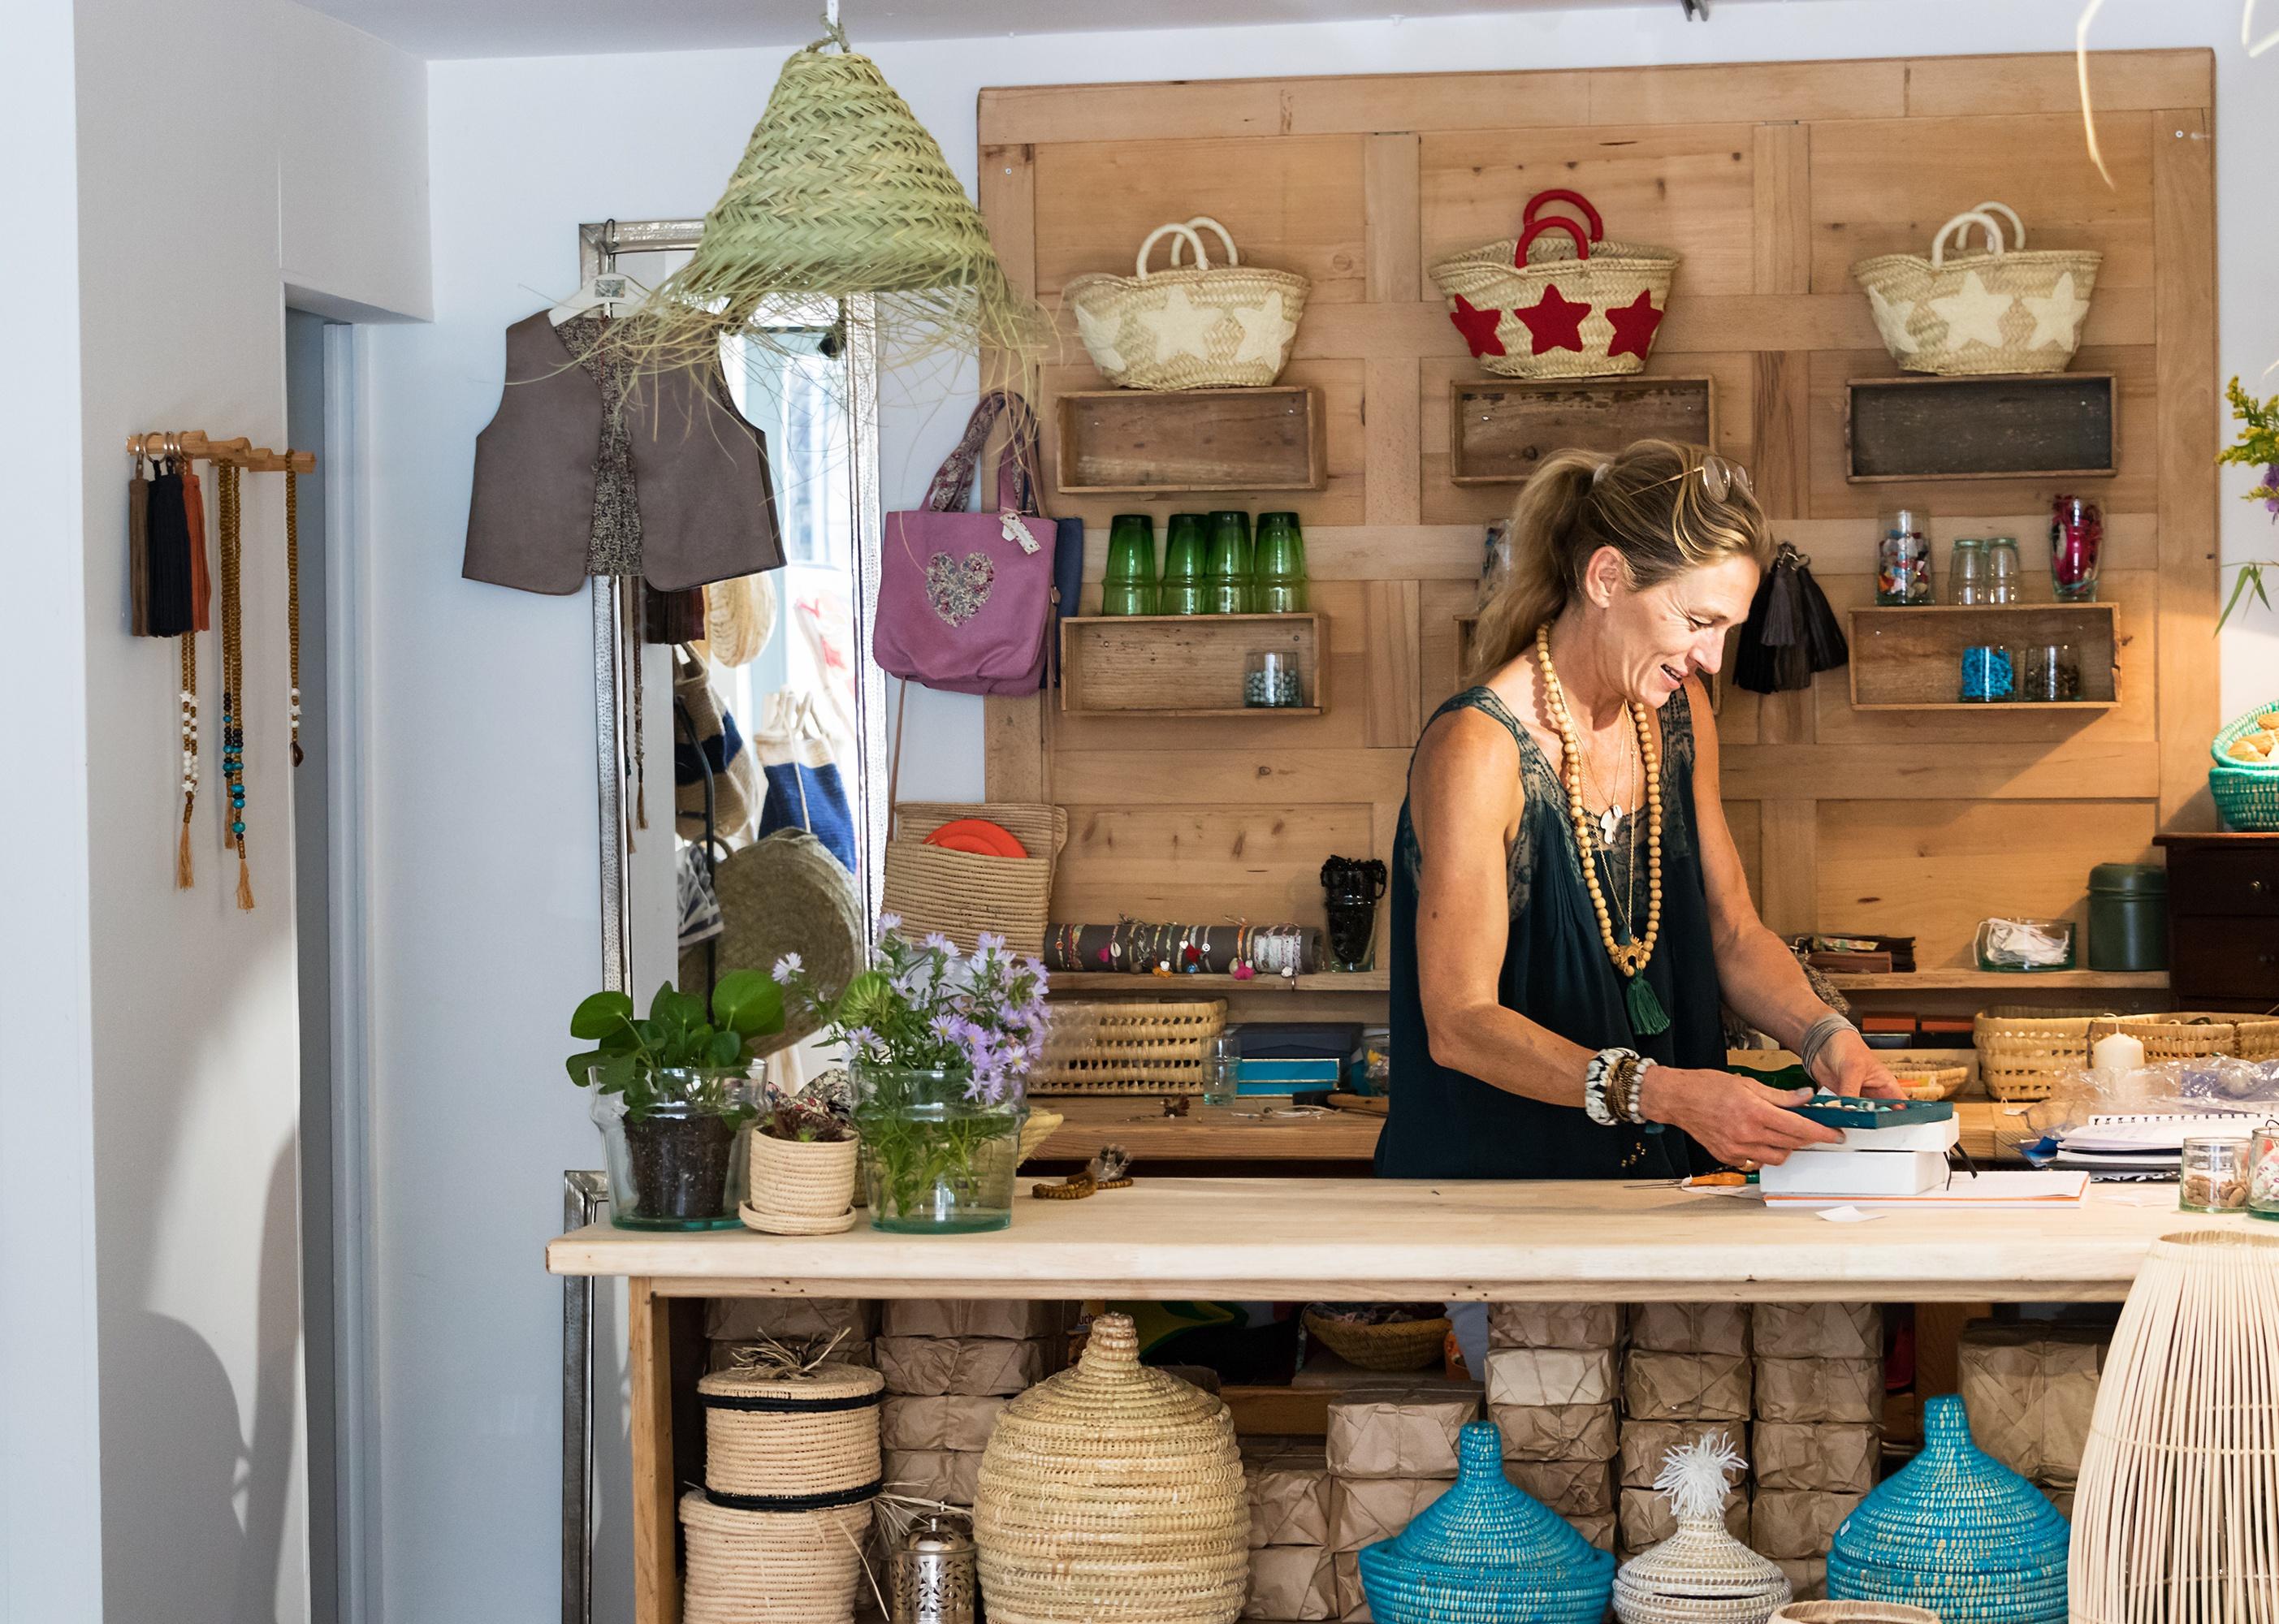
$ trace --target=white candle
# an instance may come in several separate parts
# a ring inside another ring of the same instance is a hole
[[[2146,1059],[2143,1043],[2130,1034],[2114,1032],[2099,1038],[2092,1048],[2092,1067],[2099,1072],[2124,1072],[2143,1067]]]

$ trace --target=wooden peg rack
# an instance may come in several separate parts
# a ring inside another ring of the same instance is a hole
[[[309,451],[277,451],[252,445],[245,437],[214,441],[203,431],[188,431],[172,433],[156,432],[128,436],[128,454],[156,459],[168,456],[235,465],[253,471],[310,473],[316,468],[316,454]]]

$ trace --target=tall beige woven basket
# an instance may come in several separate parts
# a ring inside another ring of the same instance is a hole
[[[701,1490],[691,1490],[679,1502],[687,1549],[682,1624],[848,1624],[861,1581],[863,1543],[870,1534],[873,1513],[870,1503],[802,1512],[756,1512],[715,1504]]]
[[[1585,198],[1569,190],[1539,192],[1524,207],[1522,235],[1448,256],[1430,267],[1432,278],[1448,301],[1450,318],[1464,335],[1473,356],[1486,371],[1506,376],[1535,379],[1613,376],[1638,372],[1645,364],[1663,313],[1680,256],[1670,250],[1605,240],[1600,214]],[[1581,221],[1541,211],[1552,204],[1572,204],[1582,215]]]
[[[1139,249],[1132,278],[1095,272],[1072,278],[1064,289],[1085,348],[1102,376],[1113,386],[1155,390],[1269,386],[1276,382],[1286,364],[1311,287],[1307,277],[1243,264],[1228,229],[1209,216],[1198,216],[1186,222],[1163,224],[1149,234]],[[1171,238],[1171,270],[1150,272],[1148,260],[1157,241]],[[1224,264],[1212,266],[1197,228],[1216,232],[1223,245]],[[1183,248],[1193,248],[1193,268],[1179,264]]]
[[[2102,1375],[2078,1477],[2069,1557],[2069,1618],[2080,1624],[2238,1624],[2279,1618],[2279,1235],[2229,1227],[2174,1234],[2154,1242],[2125,1302]]]
[[[1140,1362],[1133,1321],[1124,1314],[1099,1317],[1078,1363],[1014,1399],[999,1418],[980,1464],[974,1526],[984,1601],[992,1624],[1229,1624],[1240,1613],[1247,1589],[1249,1521],[1242,1471],[1230,1412],[1217,1398]]]
[[[937,930],[970,953],[984,931],[1004,936],[1016,954],[1038,954],[1044,946],[1055,868],[1067,835],[1067,812],[1059,807],[1030,803],[905,803],[896,805],[895,829],[884,857],[883,909],[902,918],[901,934],[913,942]],[[924,838],[945,823],[967,817],[996,822],[1020,841],[1029,856],[1020,859],[989,856],[927,846]]]
[[[883,1474],[879,1409],[884,1380],[878,1371],[851,1365],[825,1363],[805,1372],[761,1367],[719,1371],[701,1377],[697,1389],[706,1421],[706,1486],[719,1494],[740,1498],[803,1499],[822,1496],[866,1497],[876,1492]]]
[[[1866,292],[1880,333],[1893,360],[1906,371],[1949,375],[2062,372],[2076,354],[2102,256],[2084,249],[2025,250],[2025,230],[2014,209],[1991,200],[1953,217],[1935,235],[1929,257],[1906,254],[1880,255],[1853,264],[1850,273]],[[1979,253],[1945,251],[1951,234],[1961,246],[1973,225],[1982,229],[1986,248]],[[2007,240],[1996,214],[2007,217],[2011,229]]]

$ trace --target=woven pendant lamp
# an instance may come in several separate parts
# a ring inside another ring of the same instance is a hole
[[[2155,1242],[2125,1301],[2100,1382],[2074,1502],[2071,1617],[2083,1624],[2204,1624],[2279,1618],[2279,1235],[2221,1228],[2175,1234]]]
[[[1103,1314],[1096,1320],[1078,1363],[1010,1401],[991,1433],[979,1468],[974,1525],[984,1604],[992,1624],[1230,1624],[1240,1613],[1247,1591],[1249,1512],[1230,1411],[1216,1397],[1140,1363],[1133,1322],[1126,1314]]]
[[[708,364],[723,333],[743,333],[763,307],[785,299],[876,295],[880,348],[898,363],[941,350],[1006,352],[1031,364],[1040,352],[1050,324],[1033,303],[1009,286],[985,225],[931,135],[869,57],[852,51],[833,15],[826,35],[788,59],[728,186],[708,215],[695,254],[647,303],[632,343],[664,364]]]
[[[1615,1579],[1614,1607],[1623,1624],[1761,1624],[1792,1598],[1792,1585],[1775,1563],[1745,1547],[1724,1528],[1723,1513],[1729,1473],[1747,1464],[1721,1433],[1669,1451],[1654,1486],[1669,1498],[1677,1521],[1677,1533],[1623,1566]]]

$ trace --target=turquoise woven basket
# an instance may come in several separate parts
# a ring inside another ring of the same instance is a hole
[[[2066,1521],[2032,1484],[1975,1447],[1961,1398],[1948,1395],[1928,1400],[1923,1410],[1925,1444],[1915,1460],[1869,1494],[1837,1530],[1828,1560],[1827,1593],[1830,1599],[1897,1602],[1927,1608],[1946,1624],[2061,1624],[2067,1617],[2067,1559],[2071,1529]]]
[[[2279,830],[2279,768],[2237,768],[2219,765],[2211,769],[2209,781],[2212,797],[2221,817],[2231,830],[2244,832],[2267,832]]]
[[[2279,761],[2257,766],[2239,763],[2226,754],[2228,747],[2242,736],[2260,727],[2261,717],[2279,711],[2279,701],[2257,706],[2226,725],[2215,735],[2211,743],[2211,755],[2214,765],[2279,778]]]
[[[1610,1603],[1615,1565],[1613,1556],[1592,1546],[1564,1520],[1508,1482],[1502,1473],[1500,1433],[1492,1422],[1472,1422],[1459,1436],[1459,1478],[1447,1492],[1417,1515],[1400,1536],[1362,1548],[1357,1561],[1371,1614],[1380,1624],[1601,1624]]]

